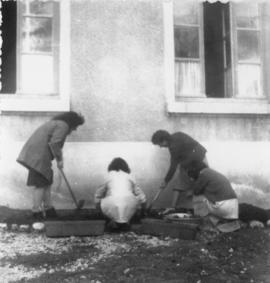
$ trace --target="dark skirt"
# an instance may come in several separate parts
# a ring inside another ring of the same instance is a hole
[[[53,181],[53,177],[50,179],[52,180],[49,180],[44,176],[40,173],[32,169],[29,169],[29,172],[27,182],[27,186],[34,186],[38,188],[41,188],[46,187],[52,185]],[[53,176],[53,173],[52,175]]]

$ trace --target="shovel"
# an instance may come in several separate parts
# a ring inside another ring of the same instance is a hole
[[[78,202],[74,194],[68,181],[64,172],[60,167],[59,170],[62,176],[63,177],[68,188],[74,202],[76,206],[76,207],[78,210],[82,208],[85,202],[85,200],[79,200]]]
[[[76,206],[76,207],[78,210],[82,208],[85,202],[86,201],[82,200],[77,201],[77,200],[68,181],[64,172],[62,168],[58,168],[61,174],[64,179],[69,191]],[[49,147],[54,157],[56,158],[56,156],[54,152],[53,148],[49,143]]]
[[[160,195],[163,190],[163,188],[159,188],[159,189],[155,195],[153,199],[150,203],[147,209],[147,211],[148,213],[151,209],[156,200],[158,199]]]

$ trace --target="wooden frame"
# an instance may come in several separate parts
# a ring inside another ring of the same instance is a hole
[[[200,88],[201,92],[200,93],[190,94],[191,97],[205,97],[205,72],[204,68],[205,64],[204,59],[204,44],[203,27],[202,29],[203,23],[203,12],[202,5],[198,5],[198,10],[197,8],[198,14],[198,23],[196,24],[181,24],[181,25],[181,26],[192,27],[197,27],[198,29],[198,37],[199,35],[198,42],[199,46],[198,47],[199,53],[199,57],[198,59],[188,58],[176,58],[174,54],[175,61],[181,61],[179,62],[190,61],[199,62],[200,66]],[[189,93],[182,93],[184,94],[179,94],[179,97],[189,97]],[[175,26],[179,26],[180,24],[175,24],[177,25],[173,24],[175,29]],[[192,1],[196,3],[196,0]]]
[[[54,2],[56,1],[51,2],[53,5],[53,9],[52,14],[32,14],[27,12],[23,15],[22,8],[22,2],[18,0],[17,7],[17,51],[17,89],[16,93],[21,95],[28,94],[22,89],[21,68],[21,54],[34,55],[48,55],[52,56],[53,60],[53,87],[54,91],[52,93],[48,92],[40,93],[37,95],[50,95],[57,96],[59,92],[59,51],[60,45],[59,38],[60,40],[59,33],[59,19],[60,17],[59,2]],[[21,36],[22,22],[24,18],[35,19],[50,19],[52,23],[52,48],[51,52],[33,52],[29,51],[29,52],[22,51],[22,41]]]
[[[59,1],[59,11],[60,19],[55,20],[54,24],[59,30],[53,35],[59,43],[59,50],[53,49],[53,53],[56,55],[57,59],[54,63],[57,69],[58,74],[54,74],[55,80],[57,80],[57,93],[41,93],[31,94],[25,93],[7,94],[0,94],[0,111],[14,111],[47,112],[70,111],[70,84],[69,86],[70,78],[70,0],[66,0],[64,1]]]
[[[174,86],[174,51],[173,28],[173,0],[167,0],[163,2],[164,28],[164,56],[165,78],[165,83],[167,107],[167,111],[170,113],[193,113],[238,114],[266,114],[270,113],[270,107],[269,102],[267,99],[267,91],[269,88],[270,82],[267,87],[265,85],[263,90],[265,97],[261,99],[254,98],[249,98],[245,99],[233,97],[229,98],[215,98],[183,97],[176,100]],[[232,55],[232,69],[235,65],[234,51],[235,45],[235,41],[231,31]],[[234,94],[235,92],[235,72],[232,75],[232,88]],[[263,74],[270,72],[263,65]],[[264,41],[269,45],[270,41],[270,38]],[[262,46],[262,50],[267,50],[266,46]],[[232,31],[233,24],[231,20],[231,29]],[[270,56],[267,55],[268,61]],[[263,56],[267,56],[264,52]],[[231,7],[229,11],[232,11]]]
[[[263,74],[265,70],[265,67],[263,63],[264,61],[263,59],[264,55],[263,48],[264,44],[263,35],[264,37],[263,30],[263,17],[262,8],[259,2],[255,2],[253,3],[258,5],[259,23],[259,27],[254,29],[248,28],[238,28],[236,24],[236,16],[234,6],[235,8],[235,3],[231,3],[231,27],[232,35],[231,39],[232,49],[233,50],[232,55],[232,59],[233,65],[232,63],[233,71],[233,97],[237,98],[239,96],[238,91],[238,82],[237,65],[239,64],[238,55],[238,31],[241,30],[252,30],[256,31],[260,33],[258,45],[260,58],[260,62],[259,63],[255,62],[248,62],[245,64],[252,64],[260,66],[260,79],[261,93],[261,97],[259,98],[253,97],[256,99],[264,99],[266,96],[266,91],[264,87],[264,83]],[[244,64],[246,63],[241,63]]]

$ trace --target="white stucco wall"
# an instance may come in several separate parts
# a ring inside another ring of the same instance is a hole
[[[65,171],[78,197],[88,199],[87,206],[93,205],[93,195],[96,187],[104,181],[108,163],[114,156],[121,156],[127,159],[140,184],[149,198],[153,197],[169,165],[168,151],[152,146],[149,141],[153,132],[159,129],[165,129],[170,132],[183,131],[205,144],[209,152],[208,158],[212,166],[228,176],[237,186],[241,199],[270,208],[269,192],[270,120],[268,115],[257,115],[191,114],[177,113],[171,114],[166,111],[166,104],[164,64],[164,39],[163,0],[105,0],[73,0],[69,10],[70,24],[64,27],[70,39],[69,69],[70,77],[66,91],[69,96],[71,110],[82,112],[87,122],[68,138],[65,147]],[[14,161],[22,146],[36,128],[56,114],[52,108],[50,112],[13,111],[0,113],[0,205],[8,205],[12,207],[31,207],[31,190],[25,186],[28,171]],[[53,189],[56,207],[74,207],[66,188],[63,184],[60,190],[56,190],[59,177],[56,173]],[[168,205],[169,190],[162,195],[160,205]]]
[[[147,142],[66,142],[64,150],[64,170],[78,199],[86,199],[86,207],[93,207],[93,196],[96,188],[105,181],[108,163],[115,157],[122,157],[128,162],[133,173],[136,177],[137,181],[147,195],[148,199],[152,199],[162,180],[165,175],[169,165],[169,155],[167,149],[161,149]],[[270,206],[270,168],[269,164],[270,156],[270,144],[266,142],[214,142],[212,143],[203,143],[208,149],[208,159],[211,166],[215,169],[225,174],[231,180],[236,191],[239,197],[240,201],[249,202],[266,208]],[[10,142],[6,143],[2,142],[1,146],[0,169],[0,205],[7,205],[15,208],[30,208],[32,201],[31,189],[26,186],[27,170],[20,165],[15,160],[23,144],[22,142]],[[54,203],[57,208],[75,208],[63,179],[60,185],[60,176],[56,167],[53,188],[53,199]],[[171,187],[177,186],[177,177],[176,175],[170,186],[162,195],[160,199],[157,203],[158,206],[170,206]]]

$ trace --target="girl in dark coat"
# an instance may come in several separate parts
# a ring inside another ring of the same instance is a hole
[[[178,132],[171,134],[164,130],[157,130],[152,136],[152,143],[159,146],[163,148],[168,148],[170,155],[171,159],[170,166],[164,179],[160,187],[161,190],[166,188],[169,183],[172,179],[178,167],[179,173],[179,180],[180,184],[179,187],[173,190],[173,194],[172,203],[170,208],[164,211],[165,214],[171,210],[176,208],[180,194],[182,199],[185,203],[186,208],[191,208],[192,206],[191,200],[188,194],[189,188],[191,184],[190,180],[186,173],[185,167],[194,160],[202,161],[206,164],[208,164],[207,160],[206,155],[207,150],[197,141],[190,136],[182,132]]]
[[[34,187],[33,196],[33,207],[32,209],[34,218],[38,220],[43,219],[43,214],[47,217],[53,217],[57,215],[51,203],[51,186],[53,182],[52,160],[55,158],[57,163],[58,168],[63,168],[63,161],[62,150],[66,137],[80,125],[84,124],[84,118],[75,112],[71,111],[57,115],[49,121],[40,126],[30,137],[22,149],[17,160],[17,162],[26,167],[29,171],[27,182],[27,185]]]

